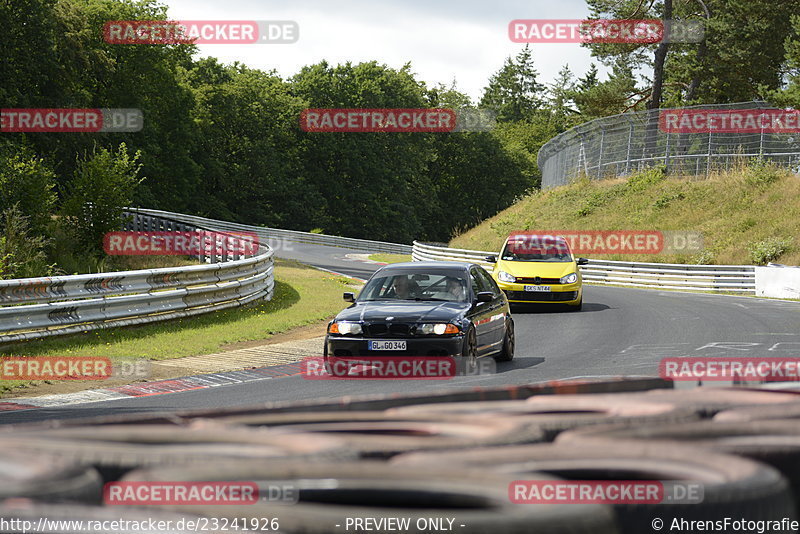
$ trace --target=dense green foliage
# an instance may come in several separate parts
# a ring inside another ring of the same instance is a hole
[[[255,224],[406,243],[414,239],[445,240],[505,208],[541,183],[535,155],[551,137],[587,120],[642,106],[651,89],[640,85],[641,74],[651,67],[654,46],[592,45],[592,53],[613,70],[603,81],[594,66],[587,72],[574,74],[566,65],[552,83],[543,83],[535,67],[534,49],[526,46],[514,57],[498,58],[498,72],[487,74],[487,86],[477,103],[453,87],[430,87],[416,78],[410,64],[397,69],[375,62],[307,65],[287,80],[275,73],[199,57],[194,45],[114,45],[103,42],[101,28],[106,20],[168,19],[166,7],[153,0],[0,0],[0,23],[5,28],[0,85],[0,108],[141,108],[145,127],[137,133],[3,133],[0,137],[0,245],[0,277],[28,275],[39,265],[40,274],[77,265],[75,258],[87,258],[94,267],[101,260],[100,235],[119,224],[118,207],[133,204]],[[664,103],[725,102],[765,96],[785,105],[800,104],[800,17],[791,18],[800,0],[705,0],[711,15],[704,44],[670,45],[664,64]],[[308,107],[439,107],[491,109],[498,115],[493,131],[444,134],[398,133],[306,133],[298,127],[299,112]],[[595,16],[661,16],[666,0],[586,0]],[[28,260],[21,260],[9,243],[21,235],[32,236]],[[698,18],[698,0],[674,3],[676,17]]]

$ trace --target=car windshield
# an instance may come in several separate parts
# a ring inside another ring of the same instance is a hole
[[[457,276],[440,274],[404,273],[393,275],[381,276],[373,278],[367,283],[359,296],[358,301],[393,300],[438,301],[467,302],[466,279]]]
[[[512,242],[508,242],[502,251],[501,258],[507,261],[551,262],[569,262],[574,261],[566,246],[557,246],[544,248],[527,246],[523,244]]]

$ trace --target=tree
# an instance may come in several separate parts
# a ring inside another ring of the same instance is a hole
[[[83,252],[90,255],[100,255],[104,235],[109,232],[120,230],[123,222],[122,208],[130,205],[137,186],[144,178],[137,178],[142,165],[136,162],[141,156],[140,151],[130,156],[124,143],[118,147],[116,153],[101,147],[95,149],[92,153],[79,160],[74,177],[67,185],[66,194],[61,211],[62,220],[66,230]]]
[[[642,95],[649,109],[656,109],[665,105],[674,106],[704,103],[726,103],[763,98],[765,92],[779,88],[786,70],[784,41],[797,31],[791,27],[791,17],[800,11],[800,0],[773,1],[767,0],[587,0],[593,18],[670,19],[679,23],[688,21],[701,22],[705,27],[705,38],[696,43],[621,44],[593,43],[586,44],[600,61],[609,65],[621,57],[636,70],[652,71]]]
[[[576,84],[573,74],[568,65],[564,65],[553,83],[548,85],[548,95],[547,104],[556,130],[559,134],[577,123],[576,119],[577,113],[573,100],[576,90]]]
[[[784,87],[777,90],[769,91],[765,89],[768,95],[770,101],[779,106],[800,108],[800,15],[796,15],[792,20],[794,31],[794,35],[786,40],[785,48],[786,50],[786,78],[787,82]]]
[[[30,149],[24,146],[10,147],[0,150],[0,212],[4,212],[14,207],[21,217],[26,217],[26,225],[35,233],[41,234],[45,232],[56,202],[56,194],[54,190],[56,176],[49,164],[42,159],[35,156]]]
[[[633,73],[633,67],[621,56],[614,63],[611,74],[608,80],[590,85],[586,85],[586,89],[577,88],[572,97],[582,118],[588,120],[620,113],[636,108],[634,96],[640,93],[637,87],[637,83]]]
[[[480,107],[488,108],[497,112],[499,121],[515,121],[524,120],[531,117],[543,104],[543,94],[545,87],[537,81],[538,72],[534,69],[532,54],[530,48],[527,44],[515,59],[507,58],[502,68],[490,78],[481,100]]]

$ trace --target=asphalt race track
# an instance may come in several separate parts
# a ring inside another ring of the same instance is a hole
[[[583,311],[574,313],[538,308],[514,311],[517,337],[516,355],[514,362],[498,364],[496,374],[458,377],[448,381],[414,380],[401,381],[379,380],[307,380],[299,375],[171,394],[130,398],[55,408],[0,412],[0,424],[91,416],[217,408],[255,404],[270,401],[287,401],[330,398],[348,395],[439,390],[453,387],[519,384],[574,377],[608,375],[657,375],[659,361],[665,357],[693,356],[716,357],[796,357],[800,352],[800,302],[637,289],[586,286]],[[359,252],[339,248],[295,244],[291,250],[277,250],[277,256],[300,260],[312,265],[359,278],[367,277],[377,266],[352,259],[346,255]]]

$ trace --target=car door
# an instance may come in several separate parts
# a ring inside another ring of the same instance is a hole
[[[493,302],[479,302],[474,298],[471,313],[471,318],[474,325],[475,325],[478,349],[478,356],[491,352],[494,342],[492,338],[493,334],[492,316],[493,314]],[[491,291],[486,287],[485,282],[480,275],[477,267],[472,267],[469,272],[474,297],[480,292]]]
[[[488,342],[494,349],[498,349],[504,338],[506,324],[505,323],[507,315],[506,302],[501,291],[488,272],[481,268],[476,268],[476,274],[486,291],[492,292],[494,296],[494,300],[490,303],[491,314],[489,318]]]

